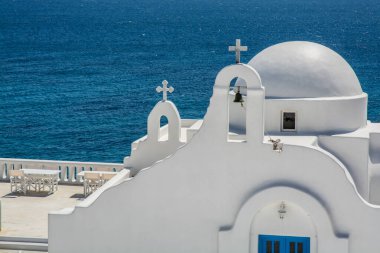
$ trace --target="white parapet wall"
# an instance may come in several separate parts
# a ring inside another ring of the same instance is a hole
[[[69,161],[49,160],[22,159],[5,158],[0,158],[0,181],[9,181],[9,170],[28,169],[36,169],[57,170],[61,171],[59,183],[64,184],[81,184],[83,181],[76,175],[82,171],[113,171],[117,172],[121,171],[125,166],[121,163],[110,163],[88,162]]]
[[[374,132],[370,134],[369,153],[369,170],[370,190],[370,199],[371,203],[380,204],[380,133],[378,132]]]

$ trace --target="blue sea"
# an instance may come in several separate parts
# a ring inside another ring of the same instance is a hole
[[[215,76],[221,68],[234,62],[234,55],[227,51],[227,46],[233,44],[236,38],[241,38],[243,44],[249,46],[249,51],[242,54],[242,61],[247,62],[256,54],[265,48],[277,43],[292,40],[307,40],[323,44],[338,52],[351,64],[362,84],[363,90],[369,94],[369,120],[380,122],[380,0],[199,0],[36,0],[0,0],[0,157],[88,161],[121,162],[124,156],[129,155],[131,142],[146,134],[146,118],[154,105],[161,97],[154,89],[166,78],[176,91],[168,96],[176,103],[182,118],[201,118],[206,112]]]

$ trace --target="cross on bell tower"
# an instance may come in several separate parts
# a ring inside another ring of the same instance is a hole
[[[248,49],[248,47],[246,46],[241,46],[241,42],[240,39],[236,39],[236,45],[234,46],[229,46],[229,51],[232,52],[230,51],[235,51],[236,62],[237,64],[240,63],[240,52],[247,51]]]
[[[158,93],[163,92],[163,97],[162,101],[166,101],[167,99],[167,92],[171,93],[175,90],[174,89],[171,85],[171,87],[168,87],[168,82],[167,80],[163,80],[162,83],[163,86],[161,87],[162,86],[158,86],[157,85],[156,90]]]

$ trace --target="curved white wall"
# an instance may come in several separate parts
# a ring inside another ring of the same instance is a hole
[[[296,112],[297,116],[296,126],[297,130],[297,134],[313,135],[342,133],[351,132],[366,126],[367,120],[367,94],[363,93],[361,96],[312,99],[265,99],[265,131],[269,134],[281,134],[281,129],[282,119],[281,115],[282,111]],[[234,95],[229,95],[230,121],[231,130],[236,129],[243,131],[244,127],[244,120],[246,109],[241,107],[240,103],[233,103]],[[244,100],[248,100],[245,96]]]

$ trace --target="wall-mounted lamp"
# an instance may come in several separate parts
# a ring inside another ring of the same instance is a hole
[[[269,143],[270,141],[273,145],[273,150],[280,153],[281,152],[283,151],[283,142],[282,144],[280,139],[273,140],[270,136],[269,138]]]
[[[278,210],[279,216],[279,217],[281,220],[284,219],[286,212],[287,214],[286,206],[284,201],[282,201],[280,205]]]

